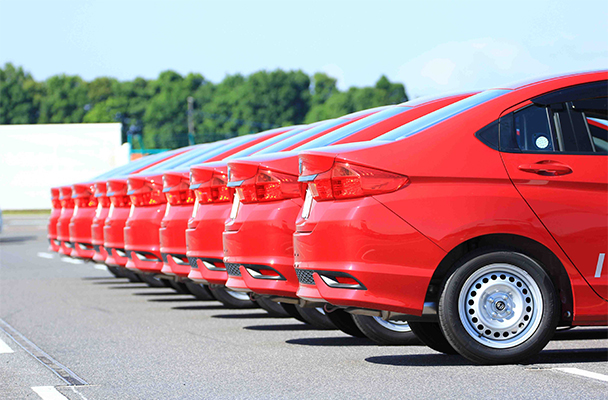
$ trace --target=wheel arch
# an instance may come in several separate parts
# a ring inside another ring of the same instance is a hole
[[[537,261],[545,270],[551,279],[559,295],[561,304],[560,324],[571,325],[573,313],[573,295],[571,282],[567,272],[561,261],[552,251],[542,244],[532,239],[522,236],[511,234],[489,234],[472,238],[460,244],[447,253],[435,270],[426,292],[425,302],[438,302],[444,283],[455,269],[457,262],[475,251],[485,248],[501,249],[519,252]]]

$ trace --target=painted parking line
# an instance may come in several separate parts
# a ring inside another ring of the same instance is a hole
[[[7,353],[11,353],[15,352],[1,339],[0,339],[0,354]]]
[[[75,259],[67,257],[63,257],[62,256],[61,261],[68,263],[75,264],[84,264],[84,261],[77,259]]]
[[[554,370],[571,374],[584,377],[602,381],[608,382],[608,375],[592,372],[584,370],[577,368],[552,368]]]
[[[35,386],[37,387],[32,387],[33,391],[40,397],[45,400],[69,400],[65,396],[60,393],[55,387],[51,386]]]
[[[37,256],[41,258],[50,259],[54,258],[53,254],[44,252],[39,252],[38,251]]]

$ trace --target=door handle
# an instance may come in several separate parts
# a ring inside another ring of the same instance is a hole
[[[571,168],[567,165],[555,161],[549,160],[545,160],[532,164],[523,164],[518,167],[521,170],[525,172],[533,173],[544,176],[556,176],[569,174],[573,172]]]

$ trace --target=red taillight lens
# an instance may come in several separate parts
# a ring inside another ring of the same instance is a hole
[[[184,178],[180,179],[178,183],[170,187],[170,179],[167,179],[167,177],[163,177],[165,189],[163,191],[165,194],[167,202],[172,205],[176,205],[193,204],[195,200],[195,195],[193,191],[189,189],[189,182],[188,178]]]
[[[311,192],[314,199],[318,201],[341,199],[353,198],[392,192],[404,187],[409,181],[409,177],[385,171],[344,162],[335,162],[332,168],[328,171],[320,174],[312,181],[308,183]]]
[[[212,177],[209,181],[202,183],[194,190],[197,200],[200,204],[229,202],[232,201],[234,192],[231,188],[227,187],[227,178],[225,174],[214,172]]]
[[[61,206],[63,208],[74,208],[74,200],[70,198],[65,198],[60,200]]]
[[[80,208],[85,208],[96,207],[97,205],[97,200],[95,197],[91,196],[88,196],[84,197],[77,197],[75,200],[75,205],[79,207]]]
[[[59,199],[53,198],[52,201],[52,206],[54,209],[58,209],[62,207],[61,201]]]
[[[166,198],[160,187],[151,183],[145,183],[144,185],[138,188],[136,192],[130,195],[131,203],[137,207],[144,206],[152,206],[166,203]]]
[[[105,208],[109,207],[111,203],[110,199],[107,196],[97,197],[98,203],[98,204],[102,204],[100,205]]]
[[[117,195],[115,196],[111,196],[110,199],[111,204],[115,207],[130,207],[131,205],[131,201],[129,196],[125,195]]]
[[[242,203],[248,203],[272,201],[287,199],[301,196],[300,185],[297,180],[297,176],[268,170],[259,170],[254,177],[247,180],[237,188],[239,198]]]

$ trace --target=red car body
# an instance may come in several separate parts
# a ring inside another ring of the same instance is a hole
[[[70,256],[74,258],[88,259],[92,259],[95,253],[91,238],[91,225],[97,209],[98,199],[94,196],[95,188],[95,183],[81,183],[72,185],[72,196],[75,205],[73,214],[70,220],[69,227],[69,234],[72,245]]]
[[[561,299],[560,324],[571,325],[607,324],[608,279],[602,266],[607,247],[608,170],[606,156],[606,125],[594,118],[586,118],[586,125],[600,127],[600,131],[584,130],[585,121],[574,111],[587,109],[601,91],[605,92],[607,73],[603,72],[576,74],[511,86],[503,90],[486,91],[384,135],[372,142],[307,151],[299,154],[302,167],[300,181],[307,183],[312,199],[297,220],[294,238],[296,271],[301,280],[298,296],[306,299],[320,296],[331,304],[421,317],[426,305],[436,306],[441,290],[457,261],[475,249],[498,246],[513,248],[544,264]],[[536,113],[554,136],[544,135],[538,126],[524,124],[527,113]],[[598,109],[605,114],[605,100],[603,104]],[[577,123],[582,130],[568,126]]]
[[[71,186],[63,186],[59,188],[60,194],[59,199],[61,203],[61,209],[60,214],[57,220],[56,229],[56,239],[59,243],[58,253],[69,256],[73,247],[70,242],[69,229],[69,223],[74,211],[74,201],[72,198],[72,190]]]
[[[196,189],[199,200],[195,212],[188,222],[188,227],[186,231],[187,255],[191,267],[188,275],[189,279],[201,283],[205,282],[213,284],[224,285],[228,279],[227,267],[223,261],[222,233],[226,219],[230,216],[230,211],[233,198],[234,190],[227,187],[228,159],[221,163],[209,163],[195,166],[191,168],[191,187]],[[288,151],[339,129],[383,109],[383,107],[350,114],[340,118],[316,124],[285,141],[280,142],[273,146],[264,149],[262,153],[282,151]],[[230,288],[238,290],[248,289],[244,284],[239,285],[235,284]],[[235,154],[231,159],[235,159],[245,155]],[[216,198],[215,193],[224,193]]]
[[[54,252],[58,252],[60,248],[60,243],[57,237],[57,223],[60,216],[62,207],[60,197],[60,187],[51,188],[51,197],[52,207],[48,225],[48,231],[47,236],[49,243],[49,250]]]
[[[150,175],[133,175],[128,178],[128,191],[132,204],[130,214],[125,224],[124,233],[125,248],[128,259],[126,268],[148,273],[161,273],[163,265],[163,260],[160,250],[160,240],[159,231],[163,218],[166,214],[169,221],[174,215],[176,226],[180,226],[184,229],[178,235],[183,238],[187,221],[182,218],[185,214],[190,215],[194,202],[194,195],[187,186],[183,187],[180,183],[176,183],[175,187],[171,186],[172,178],[182,178],[186,179],[185,174],[171,175],[168,182],[167,191],[163,193],[163,175],[160,171]],[[292,129],[290,128],[279,128],[257,134],[233,139],[222,146],[204,155],[204,161],[217,161],[250,147],[260,144]],[[188,162],[175,168],[177,170],[190,166],[193,161]],[[171,199],[174,204],[167,207],[167,198]],[[176,239],[181,243],[185,244],[185,240]],[[178,259],[171,256],[172,261]]]
[[[440,98],[407,102],[360,120],[318,140],[311,142],[291,152],[270,154],[234,160],[228,163],[231,173],[230,183],[239,193],[240,202],[235,218],[227,219],[223,236],[224,261],[234,267],[229,270],[228,288],[245,287],[255,293],[297,299],[298,280],[293,265],[293,234],[295,230],[295,222],[304,200],[298,182],[298,153],[302,150],[328,145],[367,141],[395,128],[438,109],[472,95],[471,93]],[[280,185],[284,186],[282,195],[261,199],[256,194],[257,174],[279,175]]]

